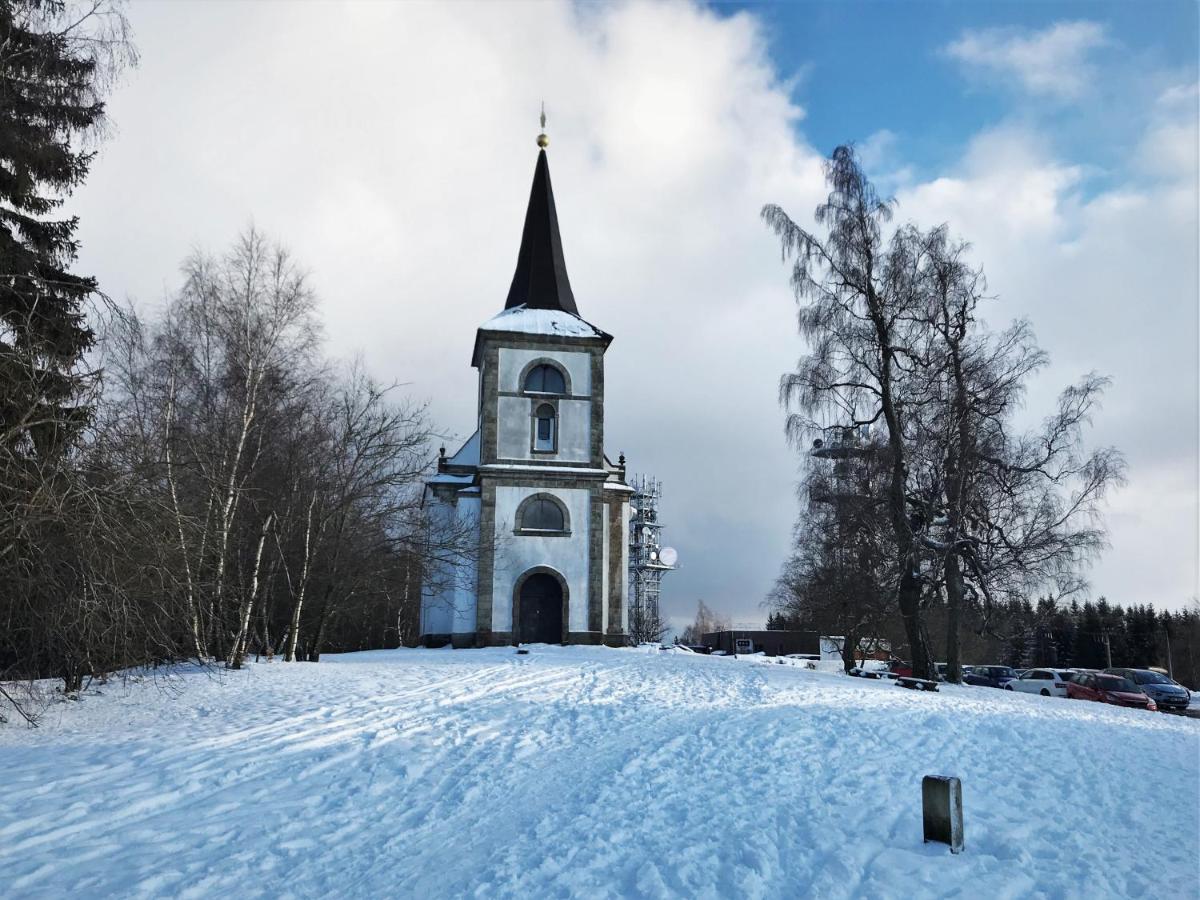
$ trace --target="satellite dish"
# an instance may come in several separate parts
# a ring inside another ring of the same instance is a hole
[[[659,555],[659,559],[661,563],[667,566],[673,566],[676,564],[678,557],[677,551],[671,547],[667,547],[662,549]]]
[[[651,551],[650,554],[650,558],[653,562],[654,561],[658,559],[658,555],[656,551]]]
[[[629,509],[631,513],[637,513],[638,511],[636,507],[631,505]]]
[[[652,530],[648,527],[643,527],[642,533],[644,538],[649,539],[652,535]]]

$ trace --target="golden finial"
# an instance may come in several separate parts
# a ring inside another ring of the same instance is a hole
[[[546,120],[544,102],[543,100],[540,117],[541,132],[537,137],[537,145],[543,149],[547,147],[549,143],[549,138],[545,132]]]

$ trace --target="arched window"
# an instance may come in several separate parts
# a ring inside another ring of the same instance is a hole
[[[539,364],[531,369],[526,376],[524,384],[524,392],[535,393],[566,394],[566,384],[563,372],[556,367],[548,364]]]
[[[568,524],[564,507],[556,500],[546,495],[535,495],[523,501],[518,511],[518,528],[522,531],[555,532],[566,532]]]
[[[533,450],[543,452],[554,452],[556,448],[556,410],[550,403],[544,403],[537,406],[534,418],[534,435]]]

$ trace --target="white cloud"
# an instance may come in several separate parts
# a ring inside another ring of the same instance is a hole
[[[1067,233],[1070,225],[1065,213],[1074,204],[1073,193],[1082,178],[1082,168],[1054,161],[1040,136],[1026,128],[1005,126],[980,133],[969,143],[963,158],[954,171],[910,186],[899,193],[901,219],[917,214],[929,220],[927,224],[950,222],[954,230],[973,240],[1008,246],[1034,241],[1061,240]]]
[[[1193,83],[1186,85],[1177,85],[1167,89],[1158,98],[1152,109],[1149,127],[1138,145],[1137,160],[1143,173],[1153,177],[1169,180],[1194,180],[1200,165],[1200,120],[1197,110],[1200,99],[1200,85]]]
[[[1087,88],[1094,70],[1088,59],[1090,53],[1108,43],[1103,25],[1089,21],[1059,22],[1041,31],[1024,31],[1008,28],[968,30],[945,48],[946,54],[974,71],[1014,81],[1031,94],[1067,100],[1080,96]]]
[[[870,173],[873,182],[881,195],[889,196],[913,181],[916,176],[912,167],[903,164],[897,135],[889,129],[882,129],[871,134],[855,148],[863,168]]]

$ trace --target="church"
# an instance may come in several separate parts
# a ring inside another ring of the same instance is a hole
[[[440,454],[436,474],[426,483],[424,503],[431,529],[466,537],[477,548],[466,562],[459,558],[431,564],[422,583],[421,640],[424,645],[466,647],[542,642],[624,645],[628,630],[628,536],[631,488],[626,483],[623,455],[615,465],[604,453],[604,357],[612,337],[581,317],[568,279],[543,134],[537,138],[539,149],[515,271],[503,310],[477,328],[471,363],[478,370],[477,429],[455,454]]]

